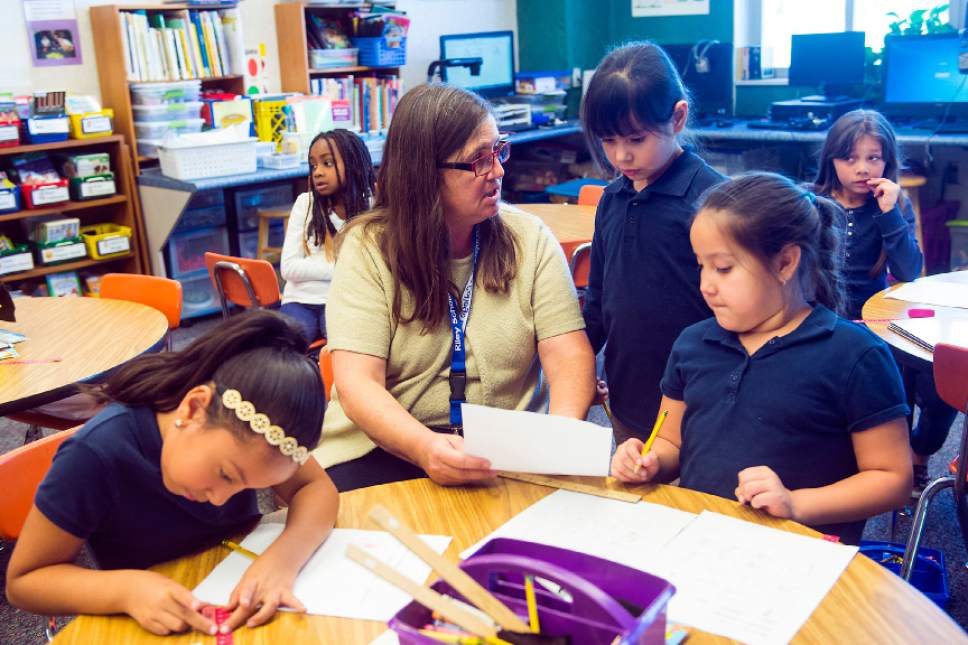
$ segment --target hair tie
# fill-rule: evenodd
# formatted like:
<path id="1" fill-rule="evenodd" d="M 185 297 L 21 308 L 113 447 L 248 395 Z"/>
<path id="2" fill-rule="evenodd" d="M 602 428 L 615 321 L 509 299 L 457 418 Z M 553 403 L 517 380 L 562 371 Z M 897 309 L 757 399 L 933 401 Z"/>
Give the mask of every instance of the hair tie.
<path id="1" fill-rule="evenodd" d="M 804 195 L 810 203 L 815 207 L 817 203 L 817 197 L 815 193 L 811 191 L 806 191 Z"/>

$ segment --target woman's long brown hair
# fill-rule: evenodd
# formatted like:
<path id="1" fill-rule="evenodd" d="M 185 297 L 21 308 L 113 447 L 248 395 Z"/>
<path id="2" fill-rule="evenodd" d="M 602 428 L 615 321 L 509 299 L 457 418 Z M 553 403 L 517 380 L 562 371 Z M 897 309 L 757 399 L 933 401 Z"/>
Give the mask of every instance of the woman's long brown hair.
<path id="1" fill-rule="evenodd" d="M 365 233 L 374 232 L 383 257 L 393 275 L 394 285 L 393 318 L 402 323 L 421 321 L 423 334 L 446 320 L 448 293 L 458 298 L 458 288 L 450 281 L 450 244 L 440 194 L 442 179 L 438 165 L 463 148 L 471 137 L 491 114 L 490 106 L 477 95 L 453 86 L 436 84 L 417 87 L 404 95 L 396 109 L 390 126 L 378 175 L 374 211 L 356 218 L 350 226 L 363 225 Z M 480 253 L 476 279 L 478 285 L 491 292 L 506 292 L 516 273 L 516 243 L 513 234 L 498 215 L 480 224 Z M 403 289 L 411 295 L 412 305 L 404 312 Z"/>

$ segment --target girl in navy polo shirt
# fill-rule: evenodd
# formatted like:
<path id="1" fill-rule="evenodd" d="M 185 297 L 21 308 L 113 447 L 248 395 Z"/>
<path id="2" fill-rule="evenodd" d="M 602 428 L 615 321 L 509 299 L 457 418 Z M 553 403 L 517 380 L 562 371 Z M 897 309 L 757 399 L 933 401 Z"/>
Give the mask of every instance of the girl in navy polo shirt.
<path id="1" fill-rule="evenodd" d="M 867 329 L 839 318 L 838 235 L 831 223 L 837 206 L 777 175 L 760 172 L 733 180 L 710 191 L 692 225 L 690 235 L 699 268 L 702 294 L 716 316 L 687 328 L 675 342 L 662 382 L 662 408 L 670 413 L 649 453 L 642 458 L 643 443 L 634 437 L 620 446 L 612 460 L 612 474 L 626 482 L 681 480 L 679 485 L 747 503 L 777 517 L 790 518 L 854 543 L 860 539 L 865 518 L 903 505 L 911 489 L 911 466 L 905 417 L 907 408 L 896 366 L 885 344 Z"/>
<path id="2" fill-rule="evenodd" d="M 915 236 L 915 217 L 909 201 L 902 198 L 898 180 L 900 157 L 894 130 L 884 116 L 874 110 L 854 110 L 840 117 L 831 128 L 822 148 L 814 191 L 832 198 L 844 209 L 834 221 L 843 236 L 844 275 L 847 292 L 846 317 L 859 320 L 865 301 L 887 286 L 887 272 L 900 281 L 912 281 L 920 275 L 923 257 Z M 921 411 L 911 438 L 914 463 L 914 489 L 918 495 L 928 483 L 927 458 L 941 448 L 958 412 L 944 403 L 937 395 L 932 372 L 928 370 L 916 376 L 916 399 Z"/>
<path id="3" fill-rule="evenodd" d="M 659 382 L 674 340 L 685 327 L 712 315 L 699 293 L 699 283 L 689 242 L 689 224 L 704 190 L 725 179 L 696 155 L 682 146 L 679 140 L 689 116 L 688 96 L 677 72 L 666 54 L 653 43 L 634 43 L 614 50 L 600 62 L 583 102 L 582 117 L 588 143 L 599 164 L 618 176 L 605 190 L 597 210 L 588 285 L 583 312 L 588 336 L 596 354 L 603 349 L 616 443 L 632 436 L 642 437 L 657 414 L 660 399 Z"/>
<path id="4" fill-rule="evenodd" d="M 305 356 L 306 344 L 298 330 L 277 313 L 259 311 L 236 316 L 183 351 L 142 356 L 121 368 L 106 383 L 102 394 L 113 402 L 61 446 L 37 494 L 8 566 L 6 592 L 13 605 L 41 614 L 128 614 L 150 633 L 165 634 L 192 629 L 215 635 L 216 625 L 200 613 L 201 603 L 183 586 L 145 567 L 206 548 L 248 529 L 259 519 L 255 488 L 271 488 L 289 504 L 287 524 L 279 538 L 252 563 L 230 597 L 231 616 L 222 627 L 224 634 L 245 622 L 251 627 L 266 622 L 280 605 L 305 610 L 291 591 L 297 573 L 334 526 L 338 503 L 337 491 L 324 471 L 308 453 L 319 440 L 326 402 L 318 367 Z M 91 570 L 72 563 L 86 540 L 103 570 Z"/>

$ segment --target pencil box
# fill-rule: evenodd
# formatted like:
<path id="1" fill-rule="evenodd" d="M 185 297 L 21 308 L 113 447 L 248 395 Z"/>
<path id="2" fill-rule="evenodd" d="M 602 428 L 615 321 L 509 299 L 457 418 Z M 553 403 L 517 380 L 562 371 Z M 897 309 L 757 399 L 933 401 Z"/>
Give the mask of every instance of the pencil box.
<path id="1" fill-rule="evenodd" d="M 664 579 L 609 561 L 582 553 L 520 540 L 497 538 L 487 543 L 460 564 L 461 569 L 493 594 L 519 616 L 528 616 L 524 579 L 525 575 L 533 575 L 540 583 L 535 587 L 541 635 L 570 637 L 572 643 L 584 645 L 610 645 L 618 639 L 622 645 L 659 645 L 665 643 L 667 604 L 675 592 L 675 587 Z M 433 621 L 430 610 L 415 601 L 407 605 L 390 620 L 389 625 L 398 635 L 401 645 L 434 645 L 438 643 L 418 631 Z M 432 586 L 438 592 L 463 600 L 462 596 L 445 582 L 439 581 Z"/>

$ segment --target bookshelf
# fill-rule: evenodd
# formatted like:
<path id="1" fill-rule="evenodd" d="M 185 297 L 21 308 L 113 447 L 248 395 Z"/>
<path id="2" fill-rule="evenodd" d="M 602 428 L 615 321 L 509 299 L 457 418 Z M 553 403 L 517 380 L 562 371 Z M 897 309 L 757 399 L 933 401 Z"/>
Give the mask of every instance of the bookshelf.
<path id="1" fill-rule="evenodd" d="M 118 194 L 99 199 L 66 202 L 45 208 L 27 209 L 0 215 L 0 232 L 18 240 L 24 239 L 25 232 L 24 220 L 63 213 L 80 219 L 82 226 L 101 223 L 114 223 L 132 228 L 131 253 L 117 258 L 94 259 L 89 257 L 69 262 L 50 265 L 42 265 L 35 259 L 35 267 L 29 270 L 0 275 L 0 282 L 14 285 L 49 274 L 72 270 L 76 271 L 95 268 L 113 272 L 142 273 L 147 264 L 147 257 L 139 203 L 134 194 L 134 185 L 130 147 L 120 134 L 105 137 L 9 147 L 0 147 L 0 165 L 4 165 L 9 157 L 32 152 L 79 154 L 107 152 L 110 156 Z"/>
<path id="2" fill-rule="evenodd" d="M 164 81 L 129 81 L 126 63 L 125 39 L 122 33 L 125 13 L 143 11 L 151 14 L 160 13 L 168 17 L 179 17 L 187 22 L 189 9 L 200 11 L 226 9 L 226 5 L 146 4 L 142 5 L 103 5 L 90 7 L 91 24 L 95 43 L 96 61 L 103 103 L 114 110 L 114 131 L 122 134 L 134 152 L 134 171 L 138 174 L 142 165 L 151 162 L 151 158 L 137 153 L 137 141 L 135 133 L 130 86 L 135 83 L 168 82 Z M 241 73 L 200 78 L 202 91 L 215 90 L 244 95 L 244 77 Z M 243 61 L 233 62 L 233 67 L 241 68 Z"/>
<path id="3" fill-rule="evenodd" d="M 400 67 L 382 67 L 352 66 L 337 68 L 313 69 L 309 68 L 309 52 L 307 34 L 307 21 L 312 13 L 326 19 L 337 20 L 343 24 L 345 33 L 352 33 L 349 28 L 350 14 L 354 11 L 371 9 L 372 3 L 344 4 L 330 6 L 308 5 L 295 2 L 279 3 L 274 6 L 277 38 L 279 49 L 281 84 L 282 91 L 311 94 L 311 78 L 343 76 L 350 74 L 357 76 L 400 76 Z"/>

